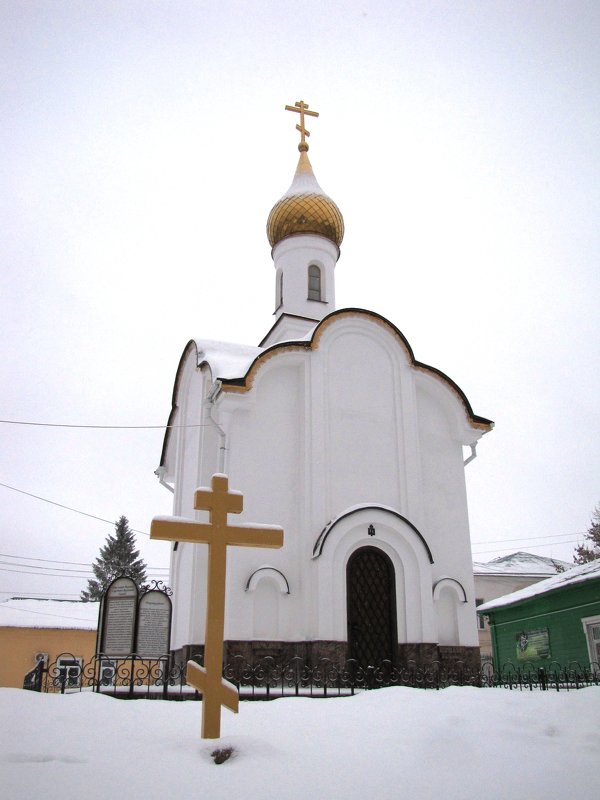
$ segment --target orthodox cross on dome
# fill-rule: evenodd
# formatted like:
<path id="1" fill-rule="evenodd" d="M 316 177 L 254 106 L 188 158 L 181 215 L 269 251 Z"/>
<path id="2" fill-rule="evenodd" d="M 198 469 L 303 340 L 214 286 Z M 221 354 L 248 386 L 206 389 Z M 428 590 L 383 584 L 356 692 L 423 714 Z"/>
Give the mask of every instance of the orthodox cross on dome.
<path id="1" fill-rule="evenodd" d="M 240 492 L 228 490 L 228 476 L 216 473 L 212 478 L 211 488 L 198 488 L 194 497 L 194 509 L 209 511 L 209 523 L 203 523 L 180 517 L 153 518 L 151 525 L 150 538 L 208 544 L 208 565 L 207 602 L 204 668 L 189 660 L 187 666 L 187 683 L 202 693 L 202 738 L 219 738 L 221 709 L 222 704 L 237 714 L 239 700 L 237 688 L 222 678 L 227 546 L 243 546 L 281 548 L 283 544 L 283 529 L 278 526 L 258 526 L 251 524 L 228 525 L 227 518 L 229 513 L 240 513 L 243 509 L 243 496 Z"/>
<path id="2" fill-rule="evenodd" d="M 294 106 L 286 105 L 285 110 L 293 111 L 300 114 L 300 124 L 296 124 L 296 129 L 301 133 L 301 141 L 297 148 L 301 151 L 308 151 L 308 144 L 305 137 L 310 136 L 310 132 L 305 128 L 304 121 L 305 114 L 306 115 L 318 117 L 320 113 L 309 110 L 309 105 L 305 104 L 303 100 L 295 102 Z"/>

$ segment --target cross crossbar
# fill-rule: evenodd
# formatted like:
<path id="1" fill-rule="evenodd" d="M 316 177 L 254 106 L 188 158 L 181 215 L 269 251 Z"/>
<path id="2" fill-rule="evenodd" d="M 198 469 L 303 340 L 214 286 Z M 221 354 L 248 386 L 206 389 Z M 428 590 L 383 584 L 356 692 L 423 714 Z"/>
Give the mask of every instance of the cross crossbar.
<path id="1" fill-rule="evenodd" d="M 300 150 L 307 150 L 308 146 L 305 137 L 310 137 L 310 132 L 306 129 L 304 120 L 306 115 L 315 117 L 319 117 L 319 112 L 309 110 L 309 105 L 302 100 L 295 103 L 294 106 L 288 105 L 285 106 L 285 110 L 295 112 L 300 114 L 300 123 L 296 125 L 296 129 L 301 133 L 301 141 L 299 147 Z"/>
<path id="2" fill-rule="evenodd" d="M 282 529 L 278 526 L 263 526 L 257 527 L 250 525 L 226 526 L 227 541 L 223 542 L 220 538 L 222 534 L 210 523 L 198 522 L 180 517 L 165 518 L 154 518 L 151 525 L 151 538 L 159 540 L 212 544 L 220 543 L 225 545 L 276 548 L 282 547 Z"/>

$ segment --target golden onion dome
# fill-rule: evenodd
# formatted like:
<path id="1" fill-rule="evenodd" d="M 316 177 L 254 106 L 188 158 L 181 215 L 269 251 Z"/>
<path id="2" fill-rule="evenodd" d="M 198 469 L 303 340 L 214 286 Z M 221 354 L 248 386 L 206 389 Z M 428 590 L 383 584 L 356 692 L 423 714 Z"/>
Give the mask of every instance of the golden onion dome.
<path id="1" fill-rule="evenodd" d="M 272 247 L 286 237 L 298 234 L 316 234 L 327 238 L 339 247 L 344 236 L 344 224 L 342 215 L 335 202 L 323 192 L 314 175 L 306 150 L 307 146 L 299 145 L 300 156 L 296 172 L 290 188 L 272 208 L 267 221 L 267 236 Z"/>

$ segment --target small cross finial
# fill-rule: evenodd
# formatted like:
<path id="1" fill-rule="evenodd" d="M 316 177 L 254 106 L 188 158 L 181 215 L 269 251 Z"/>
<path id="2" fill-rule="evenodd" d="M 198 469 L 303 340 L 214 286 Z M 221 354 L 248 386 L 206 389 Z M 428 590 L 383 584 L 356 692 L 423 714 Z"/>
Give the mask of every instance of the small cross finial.
<path id="1" fill-rule="evenodd" d="M 302 100 L 295 103 L 294 106 L 286 105 L 285 110 L 293 111 L 300 114 L 300 124 L 296 124 L 296 129 L 301 133 L 301 140 L 298 146 L 300 152 L 307 151 L 309 146 L 306 141 L 306 137 L 310 136 L 310 132 L 305 128 L 304 119 L 305 115 L 318 117 L 320 113 L 309 110 L 309 105 Z"/>

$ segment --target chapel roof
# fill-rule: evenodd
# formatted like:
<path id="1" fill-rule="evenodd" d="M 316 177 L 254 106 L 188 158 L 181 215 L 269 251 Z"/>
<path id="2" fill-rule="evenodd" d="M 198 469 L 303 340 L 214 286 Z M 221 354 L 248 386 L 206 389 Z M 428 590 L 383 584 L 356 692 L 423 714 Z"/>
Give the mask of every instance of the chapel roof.
<path id="1" fill-rule="evenodd" d="M 295 175 L 291 185 L 287 191 L 272 208 L 267 221 L 267 236 L 272 247 L 285 238 L 299 234 L 311 234 L 324 236 L 339 247 L 344 235 L 344 224 L 342 215 L 337 205 L 321 188 L 315 177 L 307 152 L 308 146 L 299 145 L 300 155 Z"/>
<path id="2" fill-rule="evenodd" d="M 321 336 L 328 327 L 349 317 L 361 317 L 389 330 L 404 349 L 413 368 L 421 373 L 432 377 L 454 393 L 463 407 L 471 427 L 487 432 L 495 426 L 491 420 L 475 414 L 465 394 L 456 383 L 443 372 L 416 359 L 409 343 L 400 330 L 385 318 L 375 312 L 357 308 L 347 308 L 335 311 L 329 314 L 302 338 L 282 341 L 267 347 L 260 347 L 201 339 L 191 339 L 181 357 L 174 383 L 171 411 L 165 433 L 160 464 L 164 465 L 171 429 L 178 406 L 179 385 L 184 365 L 190 354 L 195 353 L 197 367 L 208 366 L 213 381 L 219 381 L 221 389 L 226 392 L 244 393 L 251 390 L 257 372 L 265 361 L 283 352 L 296 351 L 311 351 L 318 347 Z"/>
<path id="3" fill-rule="evenodd" d="M 198 366 L 205 363 L 209 365 L 214 378 L 225 380 L 238 378 L 246 374 L 251 365 L 260 354 L 264 352 L 265 348 L 228 342 L 217 341 L 204 339 L 194 339 L 197 350 L 197 360 Z"/>

